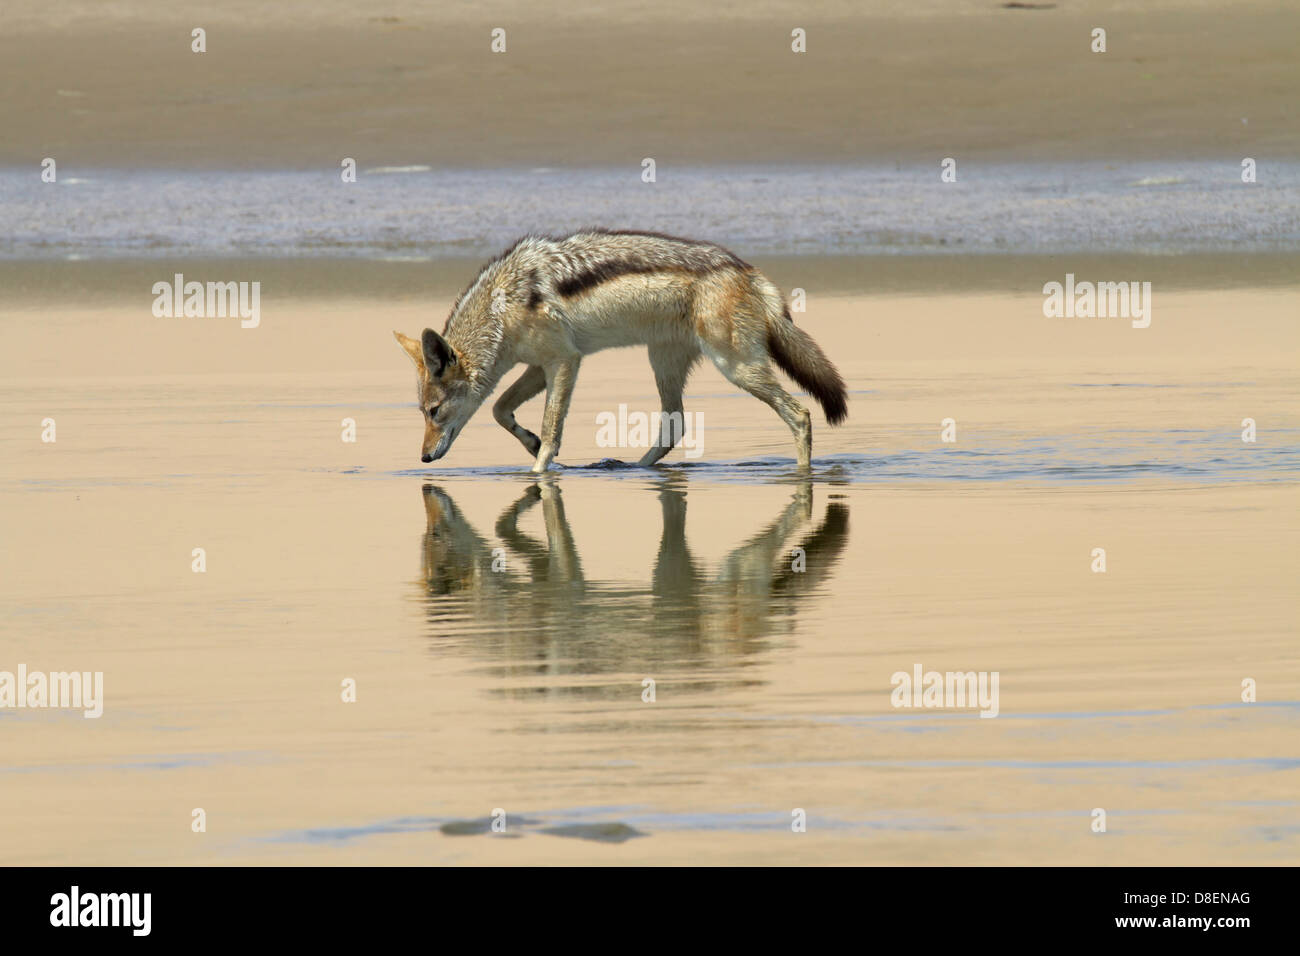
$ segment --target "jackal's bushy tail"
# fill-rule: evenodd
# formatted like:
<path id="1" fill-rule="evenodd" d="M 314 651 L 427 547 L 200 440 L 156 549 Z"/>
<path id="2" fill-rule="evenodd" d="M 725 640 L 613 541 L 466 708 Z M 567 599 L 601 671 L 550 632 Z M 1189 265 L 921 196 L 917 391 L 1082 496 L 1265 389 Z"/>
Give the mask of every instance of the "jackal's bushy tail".
<path id="1" fill-rule="evenodd" d="M 788 309 L 782 303 L 780 316 L 770 315 L 768 322 L 768 348 L 775 363 L 780 369 L 816 399 L 822 407 L 829 425 L 837 425 L 847 417 L 847 393 L 845 384 L 839 372 L 812 338 L 794 324 Z"/>

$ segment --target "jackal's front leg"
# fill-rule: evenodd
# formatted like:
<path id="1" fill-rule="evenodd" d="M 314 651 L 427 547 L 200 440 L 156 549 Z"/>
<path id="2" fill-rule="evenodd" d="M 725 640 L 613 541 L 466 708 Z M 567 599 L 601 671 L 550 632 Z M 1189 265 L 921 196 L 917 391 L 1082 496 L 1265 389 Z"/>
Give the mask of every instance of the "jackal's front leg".
<path id="1" fill-rule="evenodd" d="M 547 396 L 542 428 L 541 445 L 532 469 L 533 474 L 545 472 L 560 448 L 564 418 L 567 414 L 581 359 L 574 358 L 567 361 L 546 366 L 545 373 Z"/>
<path id="2" fill-rule="evenodd" d="M 538 366 L 530 366 L 517 381 L 504 392 L 493 407 L 494 419 L 521 442 L 530 455 L 536 456 L 540 450 L 541 442 L 537 435 L 517 423 L 515 412 L 518 407 L 528 401 L 546 387 L 547 381 L 543 369 Z"/>

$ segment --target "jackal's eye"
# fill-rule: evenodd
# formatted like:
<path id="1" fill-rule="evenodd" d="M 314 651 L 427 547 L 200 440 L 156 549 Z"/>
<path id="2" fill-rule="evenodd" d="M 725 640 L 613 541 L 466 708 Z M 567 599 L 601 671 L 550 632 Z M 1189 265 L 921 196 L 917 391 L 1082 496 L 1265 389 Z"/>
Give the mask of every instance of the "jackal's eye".
<path id="1" fill-rule="evenodd" d="M 433 405 L 428 408 L 427 413 L 428 417 L 431 419 L 435 416 L 441 405 Z"/>

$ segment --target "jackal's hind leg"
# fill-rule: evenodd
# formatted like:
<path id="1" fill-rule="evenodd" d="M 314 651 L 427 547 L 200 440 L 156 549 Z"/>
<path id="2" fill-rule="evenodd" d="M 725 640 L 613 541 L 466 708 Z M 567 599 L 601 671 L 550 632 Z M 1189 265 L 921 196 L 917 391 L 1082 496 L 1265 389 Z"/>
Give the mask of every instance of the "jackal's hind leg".
<path id="1" fill-rule="evenodd" d="M 683 393 L 686 381 L 694 364 L 699 356 L 699 352 L 663 347 L 652 347 L 649 352 L 650 362 L 654 372 L 662 410 L 660 427 L 652 430 L 651 446 L 638 463 L 642 468 L 654 465 L 669 453 L 681 438 L 685 428 L 683 405 Z"/>
<path id="2" fill-rule="evenodd" d="M 774 409 L 791 430 L 794 436 L 799 470 L 809 470 L 811 466 L 811 416 L 805 407 L 785 391 L 778 381 L 770 365 L 764 362 L 754 361 L 732 362 L 721 356 L 713 356 L 715 364 L 728 380 L 761 400 Z"/>
<path id="3" fill-rule="evenodd" d="M 532 398 L 544 389 L 546 385 L 545 373 L 540 366 L 530 366 L 500 397 L 493 407 L 493 414 L 496 421 L 519 440 L 531 456 L 536 456 L 540 448 L 541 440 L 536 434 L 518 424 L 515 415 L 517 408 Z"/>

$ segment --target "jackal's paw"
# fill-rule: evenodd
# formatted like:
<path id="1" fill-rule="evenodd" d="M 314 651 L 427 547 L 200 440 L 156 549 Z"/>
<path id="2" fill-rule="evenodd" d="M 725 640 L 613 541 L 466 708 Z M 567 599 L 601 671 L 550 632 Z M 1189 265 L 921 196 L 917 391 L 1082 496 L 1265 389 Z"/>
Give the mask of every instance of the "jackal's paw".
<path id="1" fill-rule="evenodd" d="M 525 446 L 530 455 L 535 458 L 540 450 L 541 446 L 541 440 L 537 435 L 529 431 L 530 432 L 526 432 Z"/>

